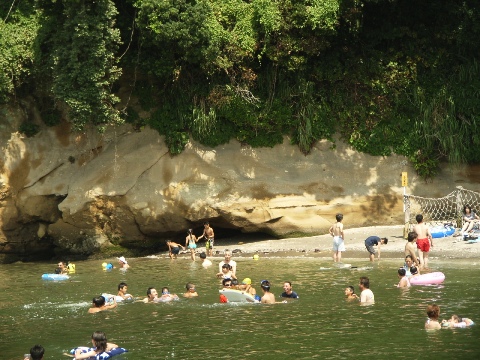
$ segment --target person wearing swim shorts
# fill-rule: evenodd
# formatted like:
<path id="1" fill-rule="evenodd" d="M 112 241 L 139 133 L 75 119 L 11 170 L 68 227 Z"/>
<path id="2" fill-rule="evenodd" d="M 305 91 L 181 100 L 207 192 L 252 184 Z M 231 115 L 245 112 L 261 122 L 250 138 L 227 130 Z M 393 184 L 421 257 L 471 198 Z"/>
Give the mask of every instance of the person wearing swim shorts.
<path id="1" fill-rule="evenodd" d="M 208 222 L 204 222 L 204 231 L 202 235 L 197 239 L 199 240 L 205 237 L 206 241 L 206 252 L 208 256 L 213 256 L 214 237 L 214 233 L 213 228 L 211 228 Z"/>
<path id="2" fill-rule="evenodd" d="M 413 231 L 417 233 L 417 245 L 419 256 L 420 267 L 424 269 L 428 267 L 428 257 L 430 249 L 433 248 L 433 240 L 429 228 L 423 221 L 423 215 L 419 213 L 416 217 L 417 224 L 414 226 Z"/>
<path id="3" fill-rule="evenodd" d="M 380 259 L 380 246 L 388 243 L 388 239 L 386 238 L 381 238 L 377 236 L 369 236 L 365 241 L 365 246 L 370 255 L 369 254 L 370 260 L 372 263 L 374 260 L 375 254 L 376 252 L 374 246 L 378 246 L 378 259 Z"/>
<path id="4" fill-rule="evenodd" d="M 336 218 L 337 222 L 330 227 L 329 232 L 332 237 L 333 235 L 333 258 L 334 262 L 341 262 L 341 254 L 344 250 L 345 252 L 344 237 L 343 226 L 342 222 L 343 218 L 343 214 L 338 213 L 340 214 L 336 214 Z"/>
<path id="5" fill-rule="evenodd" d="M 187 235 L 185 245 L 189 250 L 190 248 L 191 257 L 192 261 L 195 261 L 195 250 L 197 246 L 196 243 L 198 241 L 196 237 L 193 233 L 193 229 L 189 229 L 187 233 Z"/>
<path id="6" fill-rule="evenodd" d="M 172 259 L 176 259 L 178 254 L 179 254 L 181 247 L 184 251 L 185 249 L 185 247 L 181 245 L 170 240 L 167 240 L 166 245 L 168 246 L 169 250 L 169 257 Z"/>

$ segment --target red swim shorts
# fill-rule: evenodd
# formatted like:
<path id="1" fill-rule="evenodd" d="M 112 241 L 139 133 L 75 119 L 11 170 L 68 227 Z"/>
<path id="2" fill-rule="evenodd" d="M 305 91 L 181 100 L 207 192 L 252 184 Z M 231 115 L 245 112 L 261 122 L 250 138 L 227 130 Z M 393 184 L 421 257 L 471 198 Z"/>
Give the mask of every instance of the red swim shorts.
<path id="1" fill-rule="evenodd" d="M 425 239 L 417 239 L 417 248 L 421 250 L 423 252 L 428 252 L 430 249 L 430 243 L 428 238 L 423 238 Z"/>

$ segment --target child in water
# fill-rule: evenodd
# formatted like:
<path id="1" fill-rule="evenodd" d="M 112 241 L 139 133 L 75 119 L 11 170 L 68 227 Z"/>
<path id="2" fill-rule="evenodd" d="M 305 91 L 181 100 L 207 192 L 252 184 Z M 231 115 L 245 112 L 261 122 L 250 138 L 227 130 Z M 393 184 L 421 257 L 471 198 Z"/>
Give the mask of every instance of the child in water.
<path id="1" fill-rule="evenodd" d="M 474 323 L 471 319 L 467 318 L 462 318 L 457 315 L 452 315 L 451 319 L 447 320 L 442 320 L 442 327 L 455 328 L 465 328 L 470 326 L 474 324 Z"/>
<path id="2" fill-rule="evenodd" d="M 92 334 L 92 342 L 93 348 L 89 351 L 85 352 L 84 348 L 78 348 L 75 352 L 75 359 L 77 360 L 95 358 L 99 355 L 105 352 L 111 351 L 113 349 L 118 347 L 118 345 L 112 343 L 108 343 L 105 333 L 97 331 Z"/>
<path id="3" fill-rule="evenodd" d="M 347 286 L 349 287 L 345 288 L 345 295 L 347 300 L 358 300 L 359 298 L 357 294 L 355 294 L 353 286 Z"/>
<path id="4" fill-rule="evenodd" d="M 186 286 L 186 291 L 183 296 L 187 298 L 197 297 L 198 295 L 198 293 L 196 291 L 195 285 L 191 283 L 187 283 Z"/>
<path id="5" fill-rule="evenodd" d="M 218 278 L 227 279 L 237 279 L 235 275 L 233 273 L 231 265 L 227 264 L 223 264 L 222 267 L 222 272 L 217 273 L 216 275 Z"/>
<path id="6" fill-rule="evenodd" d="M 406 272 L 405 268 L 401 267 L 403 268 L 399 268 L 398 271 L 399 282 L 396 286 L 396 287 L 401 288 L 407 288 L 411 286 L 411 285 L 408 278 L 406 276 Z"/>

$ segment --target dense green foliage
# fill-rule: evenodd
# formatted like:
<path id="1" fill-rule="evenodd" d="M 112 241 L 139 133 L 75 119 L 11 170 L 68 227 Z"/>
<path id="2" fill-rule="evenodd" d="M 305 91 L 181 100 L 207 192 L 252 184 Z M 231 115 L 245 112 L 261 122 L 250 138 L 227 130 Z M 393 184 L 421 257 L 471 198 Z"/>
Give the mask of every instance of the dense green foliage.
<path id="1" fill-rule="evenodd" d="M 433 2 L 406 0 L 98 0 L 26 0 L 18 3 L 0 5 L 0 16 L 5 20 L 0 26 L 0 96 L 7 100 L 24 93 L 35 96 L 50 123 L 56 111 L 63 111 L 78 131 L 91 124 L 100 128 L 120 122 L 120 114 L 138 129 L 148 125 L 164 134 L 171 153 L 180 153 L 190 137 L 210 147 L 235 139 L 253 146 L 273 146 L 281 142 L 286 134 L 306 155 L 319 139 L 330 139 L 337 132 L 356 149 L 375 155 L 403 154 L 409 158 L 423 177 L 435 176 L 439 161 L 478 163 L 480 159 L 478 128 L 480 124 L 480 75 L 479 70 L 480 4 L 473 0 L 441 0 Z M 123 87 L 132 94 L 125 108 L 114 107 L 118 100 L 114 93 Z M 140 110 L 150 115 L 139 117 Z M 119 79 L 121 68 L 125 76 Z"/>

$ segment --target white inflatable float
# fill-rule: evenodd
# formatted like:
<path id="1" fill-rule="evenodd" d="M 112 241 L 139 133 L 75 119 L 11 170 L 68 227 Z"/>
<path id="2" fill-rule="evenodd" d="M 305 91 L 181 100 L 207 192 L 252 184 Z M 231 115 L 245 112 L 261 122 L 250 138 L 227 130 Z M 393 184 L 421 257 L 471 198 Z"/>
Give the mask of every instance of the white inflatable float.
<path id="1" fill-rule="evenodd" d="M 411 285 L 435 285 L 443 283 L 445 279 L 445 275 L 441 272 L 431 272 L 433 273 L 429 273 L 410 277 L 409 280 Z"/>
<path id="2" fill-rule="evenodd" d="M 258 303 L 259 301 L 255 299 L 255 297 L 247 293 L 238 290 L 222 289 L 223 290 L 219 290 L 219 293 L 227 298 L 228 302 L 241 302 Z"/>
<path id="3" fill-rule="evenodd" d="M 53 274 L 47 273 L 46 273 L 42 275 L 42 280 L 53 281 L 69 280 L 69 275 L 65 274 L 57 274 L 51 273 Z"/>

